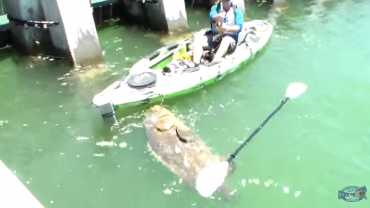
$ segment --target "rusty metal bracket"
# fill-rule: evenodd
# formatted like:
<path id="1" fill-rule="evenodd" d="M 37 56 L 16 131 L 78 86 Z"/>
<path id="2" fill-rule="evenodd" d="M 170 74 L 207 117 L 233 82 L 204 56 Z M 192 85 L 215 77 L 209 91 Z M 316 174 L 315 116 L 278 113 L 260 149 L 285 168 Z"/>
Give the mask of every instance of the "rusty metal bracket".
<path id="1" fill-rule="evenodd" d="M 29 27 L 33 27 L 46 29 L 50 26 L 58 26 L 59 24 L 59 22 L 57 21 L 39 21 L 27 20 L 23 20 L 16 18 L 13 17 L 8 14 L 7 17 L 9 20 L 15 22 L 16 25 L 23 25 L 25 28 L 26 29 Z"/>

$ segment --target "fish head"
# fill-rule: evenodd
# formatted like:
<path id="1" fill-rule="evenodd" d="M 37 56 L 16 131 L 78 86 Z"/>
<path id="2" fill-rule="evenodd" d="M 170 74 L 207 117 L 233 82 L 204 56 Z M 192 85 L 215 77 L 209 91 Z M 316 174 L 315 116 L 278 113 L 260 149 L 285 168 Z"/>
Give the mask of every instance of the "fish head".
<path id="1" fill-rule="evenodd" d="M 176 119 L 175 117 L 170 111 L 163 107 L 159 105 L 155 105 L 150 108 L 147 112 L 145 120 L 145 125 L 146 123 L 147 127 L 156 129 L 156 130 L 161 132 L 168 131 L 173 128 L 176 124 Z"/>
<path id="2" fill-rule="evenodd" d="M 356 191 L 355 196 L 357 198 L 364 198 L 366 196 L 366 192 L 362 190 L 357 192 Z"/>

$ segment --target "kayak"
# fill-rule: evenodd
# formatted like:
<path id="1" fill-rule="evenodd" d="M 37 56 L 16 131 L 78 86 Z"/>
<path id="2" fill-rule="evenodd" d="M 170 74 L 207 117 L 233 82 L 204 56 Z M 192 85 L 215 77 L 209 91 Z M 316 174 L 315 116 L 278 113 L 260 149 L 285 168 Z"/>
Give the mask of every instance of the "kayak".
<path id="1" fill-rule="evenodd" d="M 222 79 L 226 75 L 231 73 L 240 68 L 255 57 L 267 44 L 273 32 L 273 27 L 270 23 L 260 20 L 252 20 L 244 23 L 242 30 L 239 34 L 237 46 L 234 52 L 227 54 L 220 63 L 210 66 L 206 64 L 200 64 L 195 71 L 189 60 L 192 53 L 191 49 L 192 39 L 185 39 L 157 50 L 137 62 L 129 71 L 128 75 L 115 82 L 93 97 L 93 104 L 100 109 L 102 117 L 109 117 L 114 115 L 117 108 L 124 108 L 159 102 L 166 98 L 171 98 L 193 92 Z M 212 55 L 212 51 L 205 50 L 203 57 L 205 63 L 208 57 Z"/>

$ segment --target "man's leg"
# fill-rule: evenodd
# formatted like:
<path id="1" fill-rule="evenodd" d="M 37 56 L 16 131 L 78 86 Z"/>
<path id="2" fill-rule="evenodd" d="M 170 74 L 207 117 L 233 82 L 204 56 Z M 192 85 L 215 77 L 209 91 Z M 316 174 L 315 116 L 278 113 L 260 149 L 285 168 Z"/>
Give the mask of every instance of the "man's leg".
<path id="1" fill-rule="evenodd" d="M 193 50 L 193 59 L 192 59 L 195 64 L 199 65 L 203 54 L 203 48 L 205 48 L 210 47 L 211 41 L 212 43 L 213 36 L 210 34 L 199 33 L 194 39 Z"/>
<path id="2" fill-rule="evenodd" d="M 236 45 L 236 41 L 231 37 L 230 36 L 226 36 L 222 38 L 219 48 L 218 48 L 213 60 L 211 61 L 214 62 L 218 62 L 226 55 L 228 51 L 230 51 L 234 50 Z"/>

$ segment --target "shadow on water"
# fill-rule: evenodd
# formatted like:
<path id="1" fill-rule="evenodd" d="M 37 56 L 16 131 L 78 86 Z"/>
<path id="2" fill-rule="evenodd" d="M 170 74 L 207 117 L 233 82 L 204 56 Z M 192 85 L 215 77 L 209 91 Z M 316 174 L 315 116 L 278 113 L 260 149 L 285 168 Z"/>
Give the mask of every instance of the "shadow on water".
<path id="1" fill-rule="evenodd" d="M 0 62 L 6 59 L 10 59 L 8 58 L 14 53 L 14 49 L 11 47 L 4 47 L 6 48 L 1 48 L 0 51 L 1 55 L 0 58 Z"/>

